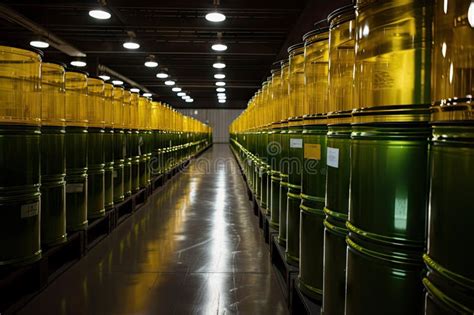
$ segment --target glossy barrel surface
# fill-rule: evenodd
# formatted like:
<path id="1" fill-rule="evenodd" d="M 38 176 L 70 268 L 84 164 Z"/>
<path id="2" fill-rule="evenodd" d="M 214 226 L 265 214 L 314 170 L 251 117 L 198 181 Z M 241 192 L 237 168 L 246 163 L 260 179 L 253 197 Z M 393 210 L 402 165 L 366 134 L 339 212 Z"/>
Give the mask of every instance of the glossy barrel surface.
<path id="1" fill-rule="evenodd" d="M 112 208 L 114 204 L 114 131 L 110 128 L 106 128 L 103 136 L 104 150 L 105 159 L 104 176 L 104 196 L 105 208 L 108 209 Z"/>
<path id="2" fill-rule="evenodd" d="M 104 216 L 105 212 L 105 162 L 104 139 L 104 129 L 100 128 L 88 128 L 88 167 L 87 171 L 88 177 L 88 183 L 87 181 L 88 191 L 87 214 L 88 219 L 92 219 Z"/>
<path id="3" fill-rule="evenodd" d="M 113 177 L 113 202 L 118 203 L 124 200 L 124 166 L 126 154 L 125 134 L 123 129 L 114 129 L 113 139 L 114 143 L 114 154 Z"/>
<path id="4" fill-rule="evenodd" d="M 280 163 L 281 167 L 281 171 L 280 178 L 281 176 L 279 195 L 280 198 L 279 203 L 279 231 L 278 240 L 280 245 L 286 247 L 287 235 L 287 204 L 288 182 L 288 141 L 289 137 L 287 128 L 283 128 L 281 131 L 281 158 Z"/>

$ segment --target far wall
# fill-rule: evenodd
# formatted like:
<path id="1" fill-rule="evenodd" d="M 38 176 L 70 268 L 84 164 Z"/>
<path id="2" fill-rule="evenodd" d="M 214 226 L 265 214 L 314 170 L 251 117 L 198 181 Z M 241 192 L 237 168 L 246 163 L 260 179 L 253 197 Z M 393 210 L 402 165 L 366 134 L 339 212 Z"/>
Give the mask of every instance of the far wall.
<path id="1" fill-rule="evenodd" d="M 179 109 L 179 111 L 186 115 L 191 116 L 201 121 L 209 124 L 213 129 L 213 143 L 229 143 L 229 134 L 228 129 L 230 124 L 243 110 L 227 109 Z M 194 113 L 197 111 L 197 114 Z"/>

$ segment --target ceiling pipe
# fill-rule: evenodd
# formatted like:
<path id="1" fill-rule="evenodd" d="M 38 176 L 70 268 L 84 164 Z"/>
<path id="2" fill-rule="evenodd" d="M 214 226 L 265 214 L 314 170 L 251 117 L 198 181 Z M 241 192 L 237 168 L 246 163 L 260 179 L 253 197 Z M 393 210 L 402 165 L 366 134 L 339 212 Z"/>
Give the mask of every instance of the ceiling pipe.
<path id="1" fill-rule="evenodd" d="M 152 93 L 152 92 L 148 90 L 148 89 L 132 80 L 121 74 L 111 69 L 104 65 L 100 64 L 97 67 L 98 72 L 108 74 L 127 83 L 133 87 L 139 88 L 142 91 L 148 93 Z"/>
<path id="2" fill-rule="evenodd" d="M 29 19 L 8 7 L 0 3 L 0 17 L 6 20 L 19 25 L 29 30 L 35 34 L 43 37 L 47 40 L 50 45 L 62 52 L 72 57 L 86 57 L 86 54 L 82 52 L 70 44 L 51 33 L 47 30 Z"/>

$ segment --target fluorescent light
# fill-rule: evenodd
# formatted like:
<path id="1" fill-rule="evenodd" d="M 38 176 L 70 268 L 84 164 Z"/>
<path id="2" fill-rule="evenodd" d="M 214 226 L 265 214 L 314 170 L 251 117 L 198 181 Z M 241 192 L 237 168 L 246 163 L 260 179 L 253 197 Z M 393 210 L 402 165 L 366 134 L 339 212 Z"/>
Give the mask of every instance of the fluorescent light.
<path id="1" fill-rule="evenodd" d="M 168 74 L 163 72 L 159 72 L 156 76 L 157 78 L 164 79 L 168 78 L 169 76 Z"/>
<path id="2" fill-rule="evenodd" d="M 225 20 L 226 18 L 227 17 L 223 14 L 215 11 L 210 13 L 209 13 L 205 15 L 206 20 L 210 21 L 211 22 L 221 22 Z"/>
<path id="3" fill-rule="evenodd" d="M 197 115 L 198 114 L 198 110 L 194 110 L 194 115 Z"/>
<path id="4" fill-rule="evenodd" d="M 224 92 L 227 90 L 225 88 L 221 87 L 217 88 L 216 87 L 216 92 Z"/>
<path id="5" fill-rule="evenodd" d="M 181 88 L 177 87 L 173 87 L 172 90 L 174 92 L 180 92 L 183 90 Z"/>
<path id="6" fill-rule="evenodd" d="M 41 49 L 47 48 L 49 47 L 49 43 L 46 42 L 41 40 L 32 40 L 34 41 L 30 41 L 30 45 L 33 47 L 38 48 L 43 48 Z"/>
<path id="7" fill-rule="evenodd" d="M 136 88 L 131 88 L 130 91 L 134 93 L 139 93 L 140 91 L 140 89 Z"/>
<path id="8" fill-rule="evenodd" d="M 78 60 L 73 60 L 75 61 L 71 61 L 70 63 L 72 66 L 79 67 L 85 67 L 87 65 L 86 62 Z"/>
<path id="9" fill-rule="evenodd" d="M 186 93 L 184 92 L 183 92 L 176 93 L 178 94 L 176 95 L 181 97 L 186 95 Z"/>
<path id="10" fill-rule="evenodd" d="M 145 66 L 150 68 L 154 68 L 158 66 L 158 62 L 154 61 L 146 61 L 144 64 Z"/>
<path id="11" fill-rule="evenodd" d="M 228 47 L 226 46 L 228 45 L 222 44 L 218 43 L 220 44 L 214 44 L 211 46 L 212 50 L 217 51 L 226 51 Z"/>
<path id="12" fill-rule="evenodd" d="M 217 73 L 219 74 L 215 74 L 214 77 L 216 79 L 224 79 L 226 77 L 225 74 Z"/>
<path id="13" fill-rule="evenodd" d="M 92 18 L 103 20 L 110 19 L 111 15 L 110 13 L 104 10 L 100 9 L 96 9 L 94 10 L 90 10 L 89 12 L 89 16 L 94 17 Z"/>
<path id="14" fill-rule="evenodd" d="M 218 96 L 218 99 L 226 99 L 226 98 L 225 94 L 224 96 Z"/>
<path id="15" fill-rule="evenodd" d="M 187 100 L 185 99 L 190 99 L 191 97 L 187 95 L 185 96 L 183 96 L 182 99 Z"/>
<path id="16" fill-rule="evenodd" d="M 219 81 L 214 84 L 217 86 L 225 86 L 226 84 L 226 83 L 222 81 Z"/>
<path id="17" fill-rule="evenodd" d="M 127 49 L 132 49 L 132 50 L 140 48 L 140 45 L 136 42 L 129 40 L 131 41 L 128 41 L 123 43 L 123 47 Z"/>
<path id="18" fill-rule="evenodd" d="M 105 81 L 106 81 L 110 80 L 110 76 L 106 75 L 99 75 L 99 77 Z"/>
<path id="19" fill-rule="evenodd" d="M 218 102 L 221 103 L 226 103 L 226 100 L 224 99 L 219 99 Z"/>
<path id="20" fill-rule="evenodd" d="M 119 80 L 114 80 L 113 79 L 112 84 L 117 85 L 123 85 L 124 84 L 123 81 Z"/>
<path id="21" fill-rule="evenodd" d="M 171 86 L 175 85 L 175 81 L 170 80 L 163 82 L 166 84 L 164 85 Z"/>
<path id="22" fill-rule="evenodd" d="M 218 98 L 220 96 L 226 96 L 226 94 L 224 93 L 217 93 Z"/>
<path id="23" fill-rule="evenodd" d="M 213 64 L 213 67 L 217 69 L 222 69 L 226 67 L 227 66 L 223 63 L 221 62 L 217 62 Z"/>
<path id="24" fill-rule="evenodd" d="M 146 97 L 152 97 L 152 93 L 144 93 L 143 96 Z"/>
<path id="25" fill-rule="evenodd" d="M 193 99 L 186 99 L 185 102 L 190 103 L 194 101 Z"/>

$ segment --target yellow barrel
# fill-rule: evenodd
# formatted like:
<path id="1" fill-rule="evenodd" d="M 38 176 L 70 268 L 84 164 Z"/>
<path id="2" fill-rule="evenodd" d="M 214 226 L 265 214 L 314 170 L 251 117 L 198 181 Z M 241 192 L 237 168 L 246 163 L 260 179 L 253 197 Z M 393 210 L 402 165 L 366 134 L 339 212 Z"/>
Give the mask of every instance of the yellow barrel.
<path id="1" fill-rule="evenodd" d="M 140 144 L 139 137 L 140 139 L 139 126 L 139 93 L 131 93 L 130 104 L 130 126 L 131 130 L 130 145 L 131 155 L 132 159 L 131 164 L 132 173 L 131 182 L 131 186 L 132 192 L 137 192 L 140 188 L 140 158 L 141 154 L 140 149 Z"/>
<path id="2" fill-rule="evenodd" d="M 104 198 L 105 206 L 106 210 L 112 208 L 114 204 L 113 178 L 114 174 L 114 111 L 113 92 L 114 88 L 112 84 L 105 83 L 104 88 L 104 114 L 105 132 L 103 137 L 105 161 L 104 176 L 105 177 L 104 186 L 105 193 Z"/>
<path id="3" fill-rule="evenodd" d="M 124 134 L 124 139 L 125 143 L 124 148 L 125 153 L 124 170 L 124 196 L 129 197 L 132 192 L 132 182 L 131 184 L 132 176 L 132 166 L 131 143 L 132 132 L 131 117 L 131 92 L 126 90 L 124 92 L 123 98 L 124 114 L 123 118 Z"/>
<path id="4" fill-rule="evenodd" d="M 124 128 L 124 89 L 121 87 L 113 87 L 113 149 L 114 153 L 113 178 L 113 202 L 118 203 L 124 200 L 124 167 L 126 152 L 126 146 Z"/>
<path id="5" fill-rule="evenodd" d="M 52 246 L 66 241 L 66 183 L 65 178 L 66 174 L 65 135 L 65 70 L 63 65 L 48 62 L 48 63 L 43 62 L 42 65 L 41 81 L 42 85 L 42 125 L 41 148 L 41 243 L 45 246 Z"/>
<path id="6" fill-rule="evenodd" d="M 41 87 L 40 74 L 41 56 L 38 52 L 4 46 L 0 46 L 0 175 L 0 249 L 0 266 L 7 265 L 29 263 L 36 261 L 41 257 L 40 240 L 40 151 Z"/>

